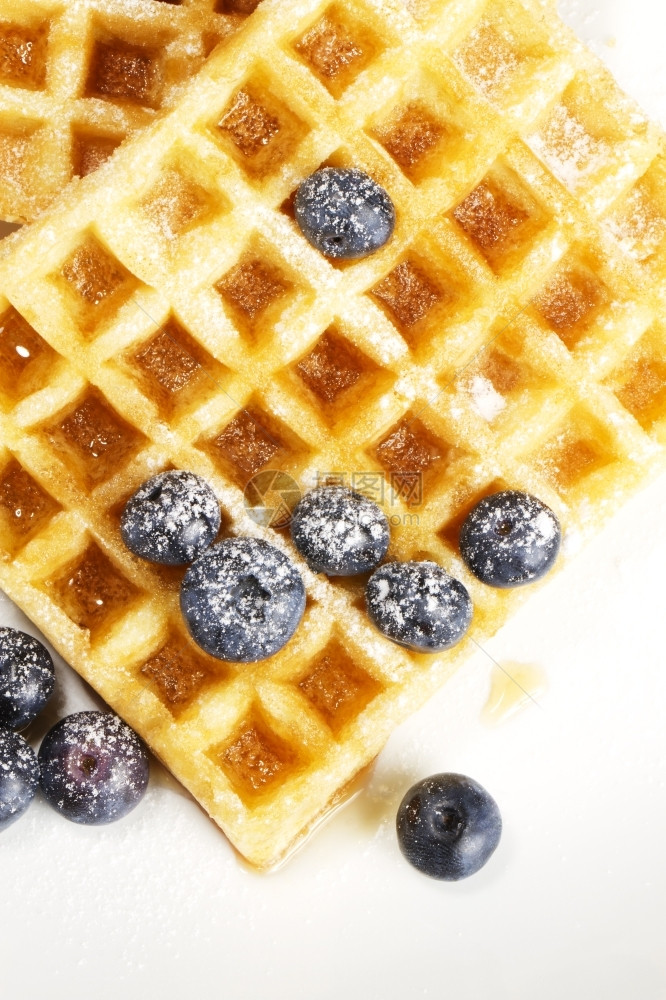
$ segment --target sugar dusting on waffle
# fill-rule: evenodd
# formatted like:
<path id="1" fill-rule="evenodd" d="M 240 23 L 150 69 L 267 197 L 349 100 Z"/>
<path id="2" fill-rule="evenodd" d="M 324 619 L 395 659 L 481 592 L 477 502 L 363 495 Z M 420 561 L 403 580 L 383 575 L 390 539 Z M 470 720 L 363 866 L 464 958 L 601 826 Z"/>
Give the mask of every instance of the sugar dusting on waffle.
<path id="1" fill-rule="evenodd" d="M 30 222 L 56 197 L 71 177 L 87 176 L 109 158 L 125 138 L 149 124 L 161 110 L 173 105 L 184 84 L 195 74 L 216 45 L 230 37 L 256 8 L 259 0 L 74 0 L 66 5 L 45 0 L 33 0 L 27 5 L 18 5 L 12 0 L 0 0 L 0 166 L 3 182 L 0 192 L 0 218 L 7 221 Z"/>

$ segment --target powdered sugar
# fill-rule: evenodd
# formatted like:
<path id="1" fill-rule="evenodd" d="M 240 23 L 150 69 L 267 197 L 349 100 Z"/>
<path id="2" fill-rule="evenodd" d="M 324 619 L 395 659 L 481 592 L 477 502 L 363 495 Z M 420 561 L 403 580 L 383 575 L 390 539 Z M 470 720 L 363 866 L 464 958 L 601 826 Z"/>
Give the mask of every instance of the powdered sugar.
<path id="1" fill-rule="evenodd" d="M 42 788 L 51 805 L 73 822 L 85 824 L 101 824 L 114 821 L 125 815 L 138 804 L 146 789 L 149 776 L 149 765 L 145 746 L 138 736 L 122 719 L 110 712 L 88 711 L 67 716 L 53 727 L 43 740 L 39 753 Z"/>
<path id="2" fill-rule="evenodd" d="M 13 628 L 2 627 L 0 631 L 0 723 L 19 729 L 27 725 L 46 705 L 54 689 L 55 675 L 51 656 L 43 645 L 33 637 Z"/>
<path id="3" fill-rule="evenodd" d="M 193 561 L 214 539 L 219 529 L 221 518 L 219 503 L 213 491 L 203 479 L 191 472 L 172 470 L 154 477 L 142 485 L 126 504 L 121 519 L 121 533 L 125 543 L 136 555 L 154 562 L 172 565 L 181 565 Z"/>
<path id="4" fill-rule="evenodd" d="M 488 422 L 492 422 L 506 408 L 506 400 L 495 388 L 490 379 L 480 375 L 475 375 L 470 379 L 469 386 L 474 406 L 480 416 Z"/>
<path id="5" fill-rule="evenodd" d="M 607 151 L 600 141 L 591 135 L 580 120 L 570 112 L 565 105 L 560 104 L 555 109 L 544 129 L 529 140 L 529 144 L 533 150 L 554 172 L 570 190 L 574 190 L 582 179 L 600 167 L 606 158 Z"/>
<path id="6" fill-rule="evenodd" d="M 553 512 L 537 498 L 529 494 L 513 490 L 506 490 L 484 497 L 468 514 L 460 533 L 460 552 L 470 569 L 483 583 L 502 588 L 519 586 L 540 578 L 551 568 L 558 554 L 561 534 L 558 520 Z"/>
<path id="7" fill-rule="evenodd" d="M 492 94 L 515 72 L 519 65 L 519 59 L 508 31 L 499 32 L 490 22 L 483 22 L 470 33 L 465 46 L 458 57 L 463 67 L 481 90 L 488 94 Z"/>
<path id="8" fill-rule="evenodd" d="M 295 218 L 303 234 L 312 245 L 327 257 L 342 259 L 358 259 L 373 253 L 386 243 L 392 234 L 395 221 L 395 209 L 387 192 L 361 170 L 354 168 L 344 169 L 322 168 L 303 181 L 298 190 L 294 204 Z"/>
<path id="9" fill-rule="evenodd" d="M 191 566 L 184 578 L 181 590 L 181 608 L 188 627 L 195 641 L 212 656 L 237 662 L 251 662 L 266 658 L 281 649 L 294 633 L 299 624 L 305 608 L 305 592 L 302 580 L 295 567 L 282 552 L 264 540 L 251 538 L 229 538 L 211 548 Z"/>
<path id="10" fill-rule="evenodd" d="M 32 800 L 37 788 L 39 777 L 38 764 L 33 750 L 22 736 L 0 726 L 0 831 L 8 826 L 24 812 Z"/>
<path id="11" fill-rule="evenodd" d="M 387 518 L 379 506 L 363 495 L 344 487 L 329 486 L 313 490 L 302 499 L 294 511 L 291 528 L 294 543 L 313 570 L 331 575 L 352 575 L 372 570 L 385 555 L 389 542 L 389 528 Z"/>
<path id="12" fill-rule="evenodd" d="M 446 650 L 461 640 L 470 624 L 472 616 L 472 603 L 465 587 L 436 562 L 420 561 L 387 563 L 375 572 L 368 583 L 366 590 L 367 611 L 372 621 L 383 634 L 400 645 L 419 651 L 432 652 Z"/>

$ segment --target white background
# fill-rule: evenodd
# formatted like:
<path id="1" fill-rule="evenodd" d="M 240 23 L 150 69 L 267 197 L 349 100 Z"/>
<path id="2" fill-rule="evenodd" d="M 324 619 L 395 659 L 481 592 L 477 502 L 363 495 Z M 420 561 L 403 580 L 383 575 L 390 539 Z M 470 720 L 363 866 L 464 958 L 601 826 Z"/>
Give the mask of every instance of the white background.
<path id="1" fill-rule="evenodd" d="M 460 1000 L 665 999 L 665 738 L 664 589 L 666 553 L 666 480 L 643 493 L 564 573 L 552 581 L 487 648 L 497 661 L 536 664 L 546 675 L 549 687 L 534 705 L 492 729 L 480 721 L 493 663 L 482 652 L 418 715 L 394 735 L 364 792 L 337 815 L 279 873 L 259 877 L 239 864 L 223 837 L 187 795 L 155 764 L 146 800 L 128 819 L 107 828 L 82 828 L 62 820 L 41 799 L 0 838 L 0 994 L 6 998 L 175 997 L 396 1000 L 429 997 Z M 411 782 L 440 769 L 464 771 L 482 782 L 498 800 L 506 826 L 501 846 L 485 870 L 468 882 L 450 885 L 430 881 L 407 867 L 397 851 L 393 829 L 396 805 Z M 588 0 L 564 3 L 563 13 L 652 115 L 666 124 L 665 16 L 651 0 L 607 0 L 600 11 Z M 100 704 L 60 661 L 57 702 L 33 733 L 35 745 L 50 722 L 69 711 Z M 6 601 L 0 603 L 0 623 L 29 626 Z"/>

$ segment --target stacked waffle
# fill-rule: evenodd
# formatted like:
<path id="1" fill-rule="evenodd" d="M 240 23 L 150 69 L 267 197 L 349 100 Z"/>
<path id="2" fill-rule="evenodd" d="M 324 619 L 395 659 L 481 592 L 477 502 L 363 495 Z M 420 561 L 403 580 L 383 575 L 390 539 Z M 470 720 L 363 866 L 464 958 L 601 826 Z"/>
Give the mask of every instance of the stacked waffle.
<path id="1" fill-rule="evenodd" d="M 503 486 L 533 492 L 559 513 L 569 544 L 598 526 L 663 463 L 666 428 L 666 331 L 660 318 L 665 291 L 666 217 L 662 139 L 547 6 L 532 0 L 267 0 L 209 60 L 174 108 L 63 197 L 33 227 L 8 242 L 0 258 L 0 583 L 68 660 L 145 739 L 252 863 L 265 868 L 282 859 L 379 751 L 394 727 L 441 685 L 475 643 L 496 631 L 520 597 L 486 587 L 470 576 L 457 551 L 459 525 L 475 501 Z M 222 533 L 269 537 L 299 565 L 308 590 L 307 612 L 293 640 L 278 654 L 258 664 L 229 664 L 206 656 L 189 639 L 177 606 L 181 572 L 138 561 L 122 545 L 118 524 L 124 502 L 149 476 L 169 467 L 192 469 L 213 484 L 223 511 Z M 476 608 L 468 639 L 443 655 L 415 654 L 393 645 L 372 628 L 363 607 L 363 582 L 314 576 L 291 548 L 288 534 L 260 526 L 242 497 L 249 479 L 265 470 L 282 470 L 304 487 L 331 480 L 360 488 L 382 503 L 392 523 L 391 559 L 434 558 L 466 584 Z M 292 201 L 299 183 L 323 164 L 361 167 L 389 192 L 398 214 L 395 235 L 382 250 L 361 262 L 329 263 L 305 241 L 293 220 Z"/>

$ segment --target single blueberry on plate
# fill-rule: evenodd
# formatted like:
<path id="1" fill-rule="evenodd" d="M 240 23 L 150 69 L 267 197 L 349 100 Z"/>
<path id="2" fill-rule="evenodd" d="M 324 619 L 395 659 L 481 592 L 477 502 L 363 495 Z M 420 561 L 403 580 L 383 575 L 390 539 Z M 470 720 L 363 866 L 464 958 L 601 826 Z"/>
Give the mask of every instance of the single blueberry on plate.
<path id="1" fill-rule="evenodd" d="M 126 503 L 121 517 L 120 528 L 124 544 L 135 554 L 152 562 L 169 565 L 183 565 L 193 562 L 214 540 L 220 527 L 221 517 L 219 504 L 211 487 L 200 477 L 189 471 L 172 470 L 157 475 L 143 484 Z"/>
<path id="2" fill-rule="evenodd" d="M 415 784 L 405 795 L 398 810 L 396 824 L 399 846 L 406 859 L 421 872 L 433 878 L 455 882 L 474 874 L 486 863 L 498 845 L 502 830 L 501 816 L 495 801 L 479 783 L 461 774 L 445 773 L 434 775 Z"/>
<path id="3" fill-rule="evenodd" d="M 35 638 L 23 632 L 10 627 L 0 627 L 0 723 L 15 729 L 21 729 L 34 719 L 45 706 L 54 691 L 55 673 L 52 659 L 46 648 Z"/>
<path id="4" fill-rule="evenodd" d="M 33 750 L 23 737 L 4 726 L 0 726 L 0 831 L 12 824 L 30 805 L 39 784 L 39 768 L 37 758 Z"/>
<path id="5" fill-rule="evenodd" d="M 269 657 L 282 648 L 296 631 L 305 609 L 305 589 L 297 569 L 282 552 L 264 540 L 244 537 L 226 539 L 205 552 L 186 572 L 181 588 L 180 603 L 187 626 L 195 642 L 212 656 L 235 662 L 252 662 Z"/>
<path id="6" fill-rule="evenodd" d="M 318 170 L 303 181 L 298 189 L 294 203 L 295 220 L 306 239 L 326 257 L 347 260 L 365 257 L 379 250 L 391 237 L 395 224 L 395 209 L 387 192 L 366 174 L 357 168 L 341 168 L 325 167 Z"/>
<path id="7" fill-rule="evenodd" d="M 113 822 L 127 815 L 143 797 L 149 778 L 149 760 L 144 744 L 135 732 L 113 712 L 83 711 L 68 716 L 52 727 L 43 739 L 38 755 L 42 790 L 49 803 L 66 818 L 79 824 L 98 825 Z"/>
<path id="8" fill-rule="evenodd" d="M 463 638 L 471 622 L 473 609 L 471 599 L 464 585 L 448 574 L 444 568 L 432 561 L 390 562 L 378 568 L 369 579 L 366 589 L 366 605 L 369 616 L 378 629 L 391 640 L 412 650 L 424 652 L 438 652 L 450 648 Z"/>
<path id="9" fill-rule="evenodd" d="M 484 497 L 467 515 L 460 533 L 460 551 L 463 559 L 473 574 L 484 583 L 500 588 L 516 587 L 538 580 L 550 570 L 557 558 L 561 541 L 560 523 L 553 511 L 537 498 L 522 491 L 506 490 Z"/>
<path id="10" fill-rule="evenodd" d="M 386 516 L 378 505 L 363 495 L 345 487 L 328 486 L 315 489 L 304 496 L 294 510 L 291 523 L 291 533 L 294 544 L 313 570 L 333 576 L 361 574 L 375 568 L 387 552 L 389 541 L 389 525 Z"/>

